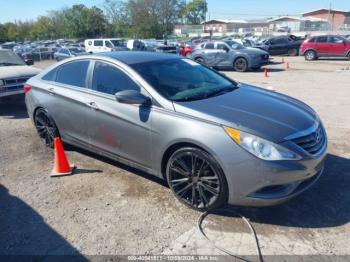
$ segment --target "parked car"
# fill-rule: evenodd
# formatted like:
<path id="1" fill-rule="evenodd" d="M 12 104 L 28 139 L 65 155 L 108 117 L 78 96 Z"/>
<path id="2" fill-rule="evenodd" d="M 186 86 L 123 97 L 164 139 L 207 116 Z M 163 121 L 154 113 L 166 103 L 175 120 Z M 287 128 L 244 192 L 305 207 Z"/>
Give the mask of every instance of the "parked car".
<path id="1" fill-rule="evenodd" d="M 86 39 L 84 45 L 87 53 L 93 53 L 106 52 L 115 51 L 123 51 L 127 50 L 126 44 L 125 40 L 121 39 Z"/>
<path id="2" fill-rule="evenodd" d="M 314 60 L 320 57 L 347 57 L 350 61 L 350 41 L 345 38 L 341 36 L 333 35 L 326 35 L 322 36 L 318 36 L 312 37 L 304 41 L 302 45 L 300 50 L 300 54 L 305 56 L 305 59 L 309 61 Z"/>
<path id="3" fill-rule="evenodd" d="M 7 49 L 12 50 L 14 46 L 15 48 L 16 44 L 15 42 L 7 42 L 2 44 L 1 43 L 1 48 L 3 49 Z"/>
<path id="4" fill-rule="evenodd" d="M 82 49 L 75 47 L 65 47 L 67 48 L 63 48 L 59 49 L 55 54 L 54 52 L 54 58 L 58 61 L 60 61 L 64 59 L 72 57 L 86 54 L 86 52 Z"/>
<path id="5" fill-rule="evenodd" d="M 175 46 L 165 45 L 161 45 L 156 47 L 155 48 L 155 52 L 166 53 L 173 54 L 177 54 L 176 48 Z"/>
<path id="6" fill-rule="evenodd" d="M 232 41 L 212 41 L 200 45 L 201 49 L 195 49 L 192 55 L 192 59 L 199 63 L 204 64 L 210 67 L 225 68 L 232 68 L 239 72 L 243 72 L 247 71 L 251 69 L 256 70 L 262 66 L 268 64 L 269 60 L 269 54 L 265 51 L 259 49 L 253 48 L 248 48 L 236 42 Z"/>
<path id="7" fill-rule="evenodd" d="M 208 210 L 221 206 L 227 202 L 234 205 L 255 206 L 274 205 L 295 197 L 313 185 L 321 177 L 327 146 L 326 132 L 319 117 L 309 106 L 293 98 L 267 90 L 239 83 L 191 60 L 180 56 L 150 52 L 110 52 L 104 54 L 71 58 L 60 62 L 29 80 L 26 89 L 26 106 L 40 136 L 48 146 L 52 146 L 54 137 L 60 137 L 65 142 L 97 153 L 145 171 L 167 181 L 172 191 L 181 202 L 195 209 Z"/>
<path id="8" fill-rule="evenodd" d="M 184 44 L 180 46 L 180 50 L 179 51 L 180 55 L 187 57 L 191 57 L 192 51 L 193 53 L 193 48 L 188 44 Z"/>
<path id="9" fill-rule="evenodd" d="M 0 49 L 0 98 L 5 97 L 21 94 L 23 93 L 23 86 L 28 79 L 33 76 L 39 73 L 40 71 L 39 69 L 29 66 L 16 54 L 10 50 Z M 28 61 L 28 64 L 32 65 L 34 61 Z"/>
<path id="10" fill-rule="evenodd" d="M 34 61 L 38 61 L 43 60 L 52 59 L 53 57 L 54 50 L 50 49 L 46 47 L 36 47 L 38 48 L 31 49 L 26 52 L 22 53 L 21 55 L 24 60 L 30 59 Z"/>
<path id="11" fill-rule="evenodd" d="M 275 37 L 264 40 L 262 43 L 256 45 L 255 47 L 259 48 L 266 51 L 271 55 L 284 55 L 288 54 L 290 56 L 297 56 L 299 51 L 299 49 L 303 41 L 300 39 L 296 37 L 292 36 L 278 36 L 280 37 Z"/>

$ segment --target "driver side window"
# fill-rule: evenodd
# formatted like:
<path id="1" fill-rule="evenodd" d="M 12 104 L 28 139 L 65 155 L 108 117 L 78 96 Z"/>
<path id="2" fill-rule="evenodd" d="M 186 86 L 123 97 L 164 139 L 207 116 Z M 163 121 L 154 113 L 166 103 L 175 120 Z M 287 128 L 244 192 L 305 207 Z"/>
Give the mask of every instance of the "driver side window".
<path id="1" fill-rule="evenodd" d="M 114 95 L 119 91 L 128 90 L 133 90 L 140 91 L 140 87 L 128 76 L 123 72 L 114 66 L 110 64 L 97 61 L 99 62 L 95 62 L 94 71 L 93 70 L 92 89 L 105 94 Z"/>

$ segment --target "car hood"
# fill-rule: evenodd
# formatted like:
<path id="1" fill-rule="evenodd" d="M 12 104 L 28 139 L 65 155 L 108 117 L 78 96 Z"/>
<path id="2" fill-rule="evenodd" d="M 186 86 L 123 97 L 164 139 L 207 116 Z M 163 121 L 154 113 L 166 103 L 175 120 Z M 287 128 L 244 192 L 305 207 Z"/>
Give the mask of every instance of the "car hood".
<path id="1" fill-rule="evenodd" d="M 30 66 L 22 65 L 24 66 L 1 66 L 0 69 L 0 79 L 6 79 L 22 77 L 31 77 L 41 72 L 41 70 L 37 68 Z"/>
<path id="2" fill-rule="evenodd" d="M 300 131 L 304 131 L 313 126 L 318 125 L 319 120 L 317 114 L 308 106 L 302 102 L 293 98 L 274 92 L 240 83 L 240 87 L 232 92 L 223 95 L 202 100 L 187 102 L 174 102 L 174 108 L 177 112 L 208 121 L 242 130 L 277 143 L 284 141 L 285 138 L 294 134 Z"/>
<path id="3" fill-rule="evenodd" d="M 240 52 L 248 54 L 264 55 L 268 54 L 267 52 L 258 48 L 246 47 L 248 48 L 241 49 Z"/>

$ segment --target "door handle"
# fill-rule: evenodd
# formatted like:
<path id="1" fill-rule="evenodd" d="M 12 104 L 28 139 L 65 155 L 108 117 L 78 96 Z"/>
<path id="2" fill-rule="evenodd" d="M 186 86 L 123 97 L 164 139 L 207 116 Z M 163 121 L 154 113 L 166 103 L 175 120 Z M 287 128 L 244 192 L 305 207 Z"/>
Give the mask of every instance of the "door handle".
<path id="1" fill-rule="evenodd" d="M 53 88 L 49 88 L 48 91 L 50 95 L 55 95 L 55 89 Z"/>
<path id="2" fill-rule="evenodd" d="M 99 110 L 99 109 L 98 105 L 94 102 L 88 102 L 87 105 L 91 108 L 95 110 Z"/>

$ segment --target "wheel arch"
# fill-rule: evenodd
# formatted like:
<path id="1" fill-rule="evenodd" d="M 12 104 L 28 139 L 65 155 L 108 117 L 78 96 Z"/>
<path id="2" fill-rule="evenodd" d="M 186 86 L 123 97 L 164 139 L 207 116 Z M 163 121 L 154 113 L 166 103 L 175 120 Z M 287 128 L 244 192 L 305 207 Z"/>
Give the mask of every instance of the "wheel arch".
<path id="1" fill-rule="evenodd" d="M 314 48 L 310 48 L 306 49 L 303 53 L 304 56 L 305 54 L 305 53 L 309 51 L 313 51 L 316 55 L 316 57 L 318 53 L 317 52 Z M 350 51 L 349 50 L 349 52 L 350 52 Z"/>
<path id="2" fill-rule="evenodd" d="M 238 59 L 245 59 L 247 63 L 247 70 L 249 70 L 251 66 L 251 65 L 250 61 L 248 57 L 242 54 L 241 54 L 237 55 L 237 56 L 233 58 L 232 66 L 234 67 L 234 65 Z"/>
<path id="3" fill-rule="evenodd" d="M 200 149 L 204 151 L 209 154 L 217 160 L 217 159 L 213 153 L 212 153 L 204 147 L 192 141 L 178 141 L 168 146 L 166 150 L 164 152 L 162 156 L 161 165 L 161 174 L 164 180 L 167 181 L 166 174 L 166 166 L 169 159 L 174 152 L 181 148 L 190 147 L 192 147 Z M 218 162 L 219 164 L 221 163 L 219 162 Z"/>

